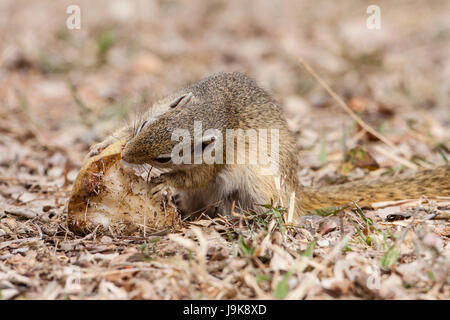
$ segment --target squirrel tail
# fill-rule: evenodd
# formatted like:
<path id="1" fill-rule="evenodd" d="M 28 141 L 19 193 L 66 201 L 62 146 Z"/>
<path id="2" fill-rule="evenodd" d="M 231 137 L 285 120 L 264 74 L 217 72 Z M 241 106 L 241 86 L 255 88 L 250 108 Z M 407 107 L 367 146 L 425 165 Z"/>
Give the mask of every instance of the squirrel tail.
<path id="1" fill-rule="evenodd" d="M 391 177 L 381 178 L 370 181 L 359 181 L 333 186 L 308 188 L 303 187 L 299 193 L 300 197 L 299 202 L 301 210 L 304 214 L 314 210 L 350 204 L 354 201 L 360 206 L 369 206 L 371 203 L 383 201 L 391 201 L 411 199 L 417 199 L 422 196 L 426 196 L 430 198 L 443 197 L 450 197 L 450 163 L 433 169 L 420 171 L 414 175 L 405 177 Z"/>

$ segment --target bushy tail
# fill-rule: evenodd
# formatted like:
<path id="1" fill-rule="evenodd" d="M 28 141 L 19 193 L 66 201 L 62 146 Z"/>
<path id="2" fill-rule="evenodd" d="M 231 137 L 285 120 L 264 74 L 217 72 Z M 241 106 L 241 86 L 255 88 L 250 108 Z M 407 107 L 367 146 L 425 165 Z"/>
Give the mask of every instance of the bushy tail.
<path id="1" fill-rule="evenodd" d="M 391 201 L 409 199 L 417 199 L 424 195 L 429 198 L 444 197 L 450 197 L 450 164 L 448 164 L 429 170 L 423 170 L 411 176 L 389 177 L 368 181 L 360 181 L 339 185 L 316 188 L 307 188 L 303 187 L 300 193 L 301 199 L 297 199 L 300 203 L 302 212 L 306 213 L 313 210 L 344 205 L 355 201 L 361 206 L 367 206 L 374 202 L 385 201 Z"/>

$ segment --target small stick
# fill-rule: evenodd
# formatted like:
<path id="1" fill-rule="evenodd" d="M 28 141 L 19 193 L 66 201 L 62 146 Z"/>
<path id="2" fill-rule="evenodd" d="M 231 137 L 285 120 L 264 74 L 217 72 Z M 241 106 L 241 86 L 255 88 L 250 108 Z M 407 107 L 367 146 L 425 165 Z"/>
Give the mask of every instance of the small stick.
<path id="1" fill-rule="evenodd" d="M 303 59 L 300 59 L 300 62 L 304 67 L 324 88 L 337 103 L 363 128 L 381 141 L 388 145 L 393 149 L 401 153 L 406 156 L 403 152 L 396 147 L 391 141 L 375 130 L 367 124 L 351 110 L 343 100 L 326 84 L 324 80 L 319 77 L 316 72 L 312 69 L 310 65 L 306 63 Z M 417 165 L 413 163 L 406 159 L 402 159 L 402 164 L 408 163 L 409 168 L 417 169 Z M 396 158 L 401 159 L 400 156 Z"/>
<path id="2" fill-rule="evenodd" d="M 293 217 L 295 206 L 295 190 L 293 193 L 292 191 L 289 202 L 289 206 L 287 218 L 287 223 L 291 223 L 293 219 Z"/>
<path id="3" fill-rule="evenodd" d="M 375 146 L 375 150 L 380 153 L 387 157 L 391 158 L 391 159 L 396 161 L 409 168 L 413 169 L 417 169 L 417 166 L 412 164 L 411 162 L 407 160 L 402 158 L 391 153 L 379 146 Z"/>

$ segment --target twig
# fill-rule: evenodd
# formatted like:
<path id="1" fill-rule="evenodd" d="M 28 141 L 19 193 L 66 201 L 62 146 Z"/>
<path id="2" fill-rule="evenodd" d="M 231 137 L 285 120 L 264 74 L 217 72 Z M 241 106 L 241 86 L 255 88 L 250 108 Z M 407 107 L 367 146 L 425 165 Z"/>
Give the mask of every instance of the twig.
<path id="1" fill-rule="evenodd" d="M 304 67 L 323 87 L 338 104 L 341 107 L 365 130 L 389 146 L 394 150 L 399 152 L 405 156 L 408 156 L 397 148 L 391 141 L 375 130 L 367 124 L 351 110 L 343 100 L 327 85 L 323 79 L 318 76 L 316 72 L 312 69 L 310 65 L 306 63 L 303 59 L 300 59 L 300 62 Z M 413 163 L 406 159 L 396 156 L 397 162 L 400 158 L 402 163 L 410 168 L 417 169 L 417 165 Z"/>
<path id="2" fill-rule="evenodd" d="M 2 249 L 11 245 L 12 244 L 16 244 L 26 242 L 36 242 L 41 240 L 40 238 L 34 237 L 32 238 L 25 238 L 13 240 L 2 242 L 0 245 L 0 249 Z"/>
<path id="3" fill-rule="evenodd" d="M 384 149 L 380 146 L 375 146 L 375 150 L 380 153 L 387 157 L 391 158 L 391 159 L 396 161 L 400 163 L 409 168 L 413 169 L 417 169 L 417 166 L 409 161 L 393 154 Z"/>

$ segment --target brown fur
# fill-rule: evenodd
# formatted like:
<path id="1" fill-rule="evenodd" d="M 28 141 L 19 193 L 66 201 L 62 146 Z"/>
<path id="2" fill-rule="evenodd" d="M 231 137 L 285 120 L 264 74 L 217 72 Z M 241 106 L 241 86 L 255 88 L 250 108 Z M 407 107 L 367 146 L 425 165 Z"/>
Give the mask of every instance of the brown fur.
<path id="1" fill-rule="evenodd" d="M 303 197 L 301 203 L 301 211 L 306 212 L 325 207 L 338 206 L 346 204 L 352 201 L 356 201 L 361 206 L 367 206 L 374 202 L 385 201 L 391 201 L 409 199 L 417 199 L 423 196 L 431 198 L 435 198 L 439 196 L 450 196 L 450 166 L 449 164 L 429 170 L 418 171 L 415 175 L 396 177 L 387 177 L 369 181 L 359 181 L 340 185 L 330 186 L 322 188 L 302 188 Z"/>
<path id="2" fill-rule="evenodd" d="M 315 209 L 345 204 L 351 201 L 357 201 L 361 206 L 377 201 L 406 199 L 424 196 L 450 196 L 450 164 L 431 170 L 423 171 L 412 177 L 404 178 L 387 178 L 369 182 L 365 181 L 323 188 L 306 188 L 299 185 L 296 176 L 298 170 L 297 151 L 294 135 L 289 131 L 279 104 L 253 81 L 240 73 L 223 73 L 214 75 L 186 87 L 156 104 L 159 111 L 157 117 L 150 118 L 141 129 L 135 132 L 122 153 L 122 158 L 127 162 L 140 164 L 147 163 L 157 167 L 170 168 L 171 172 L 164 175 L 165 181 L 178 192 L 179 204 L 183 212 L 190 213 L 205 210 L 210 214 L 218 212 L 229 215 L 233 203 L 242 209 L 260 212 L 264 209 L 257 204 L 265 204 L 279 200 L 281 194 L 282 201 L 286 205 L 291 192 L 296 191 L 296 214 L 303 214 Z M 171 133 L 176 128 L 186 128 L 192 133 L 195 120 L 202 121 L 203 129 L 215 128 L 220 130 L 225 137 L 225 129 L 270 129 L 275 128 L 279 130 L 279 175 L 284 183 L 280 191 L 277 187 L 273 176 L 261 175 L 259 165 L 219 164 L 179 165 L 158 163 L 155 159 L 159 156 L 169 154 L 176 143 L 171 140 Z M 181 107 L 169 107 L 184 99 Z"/>

